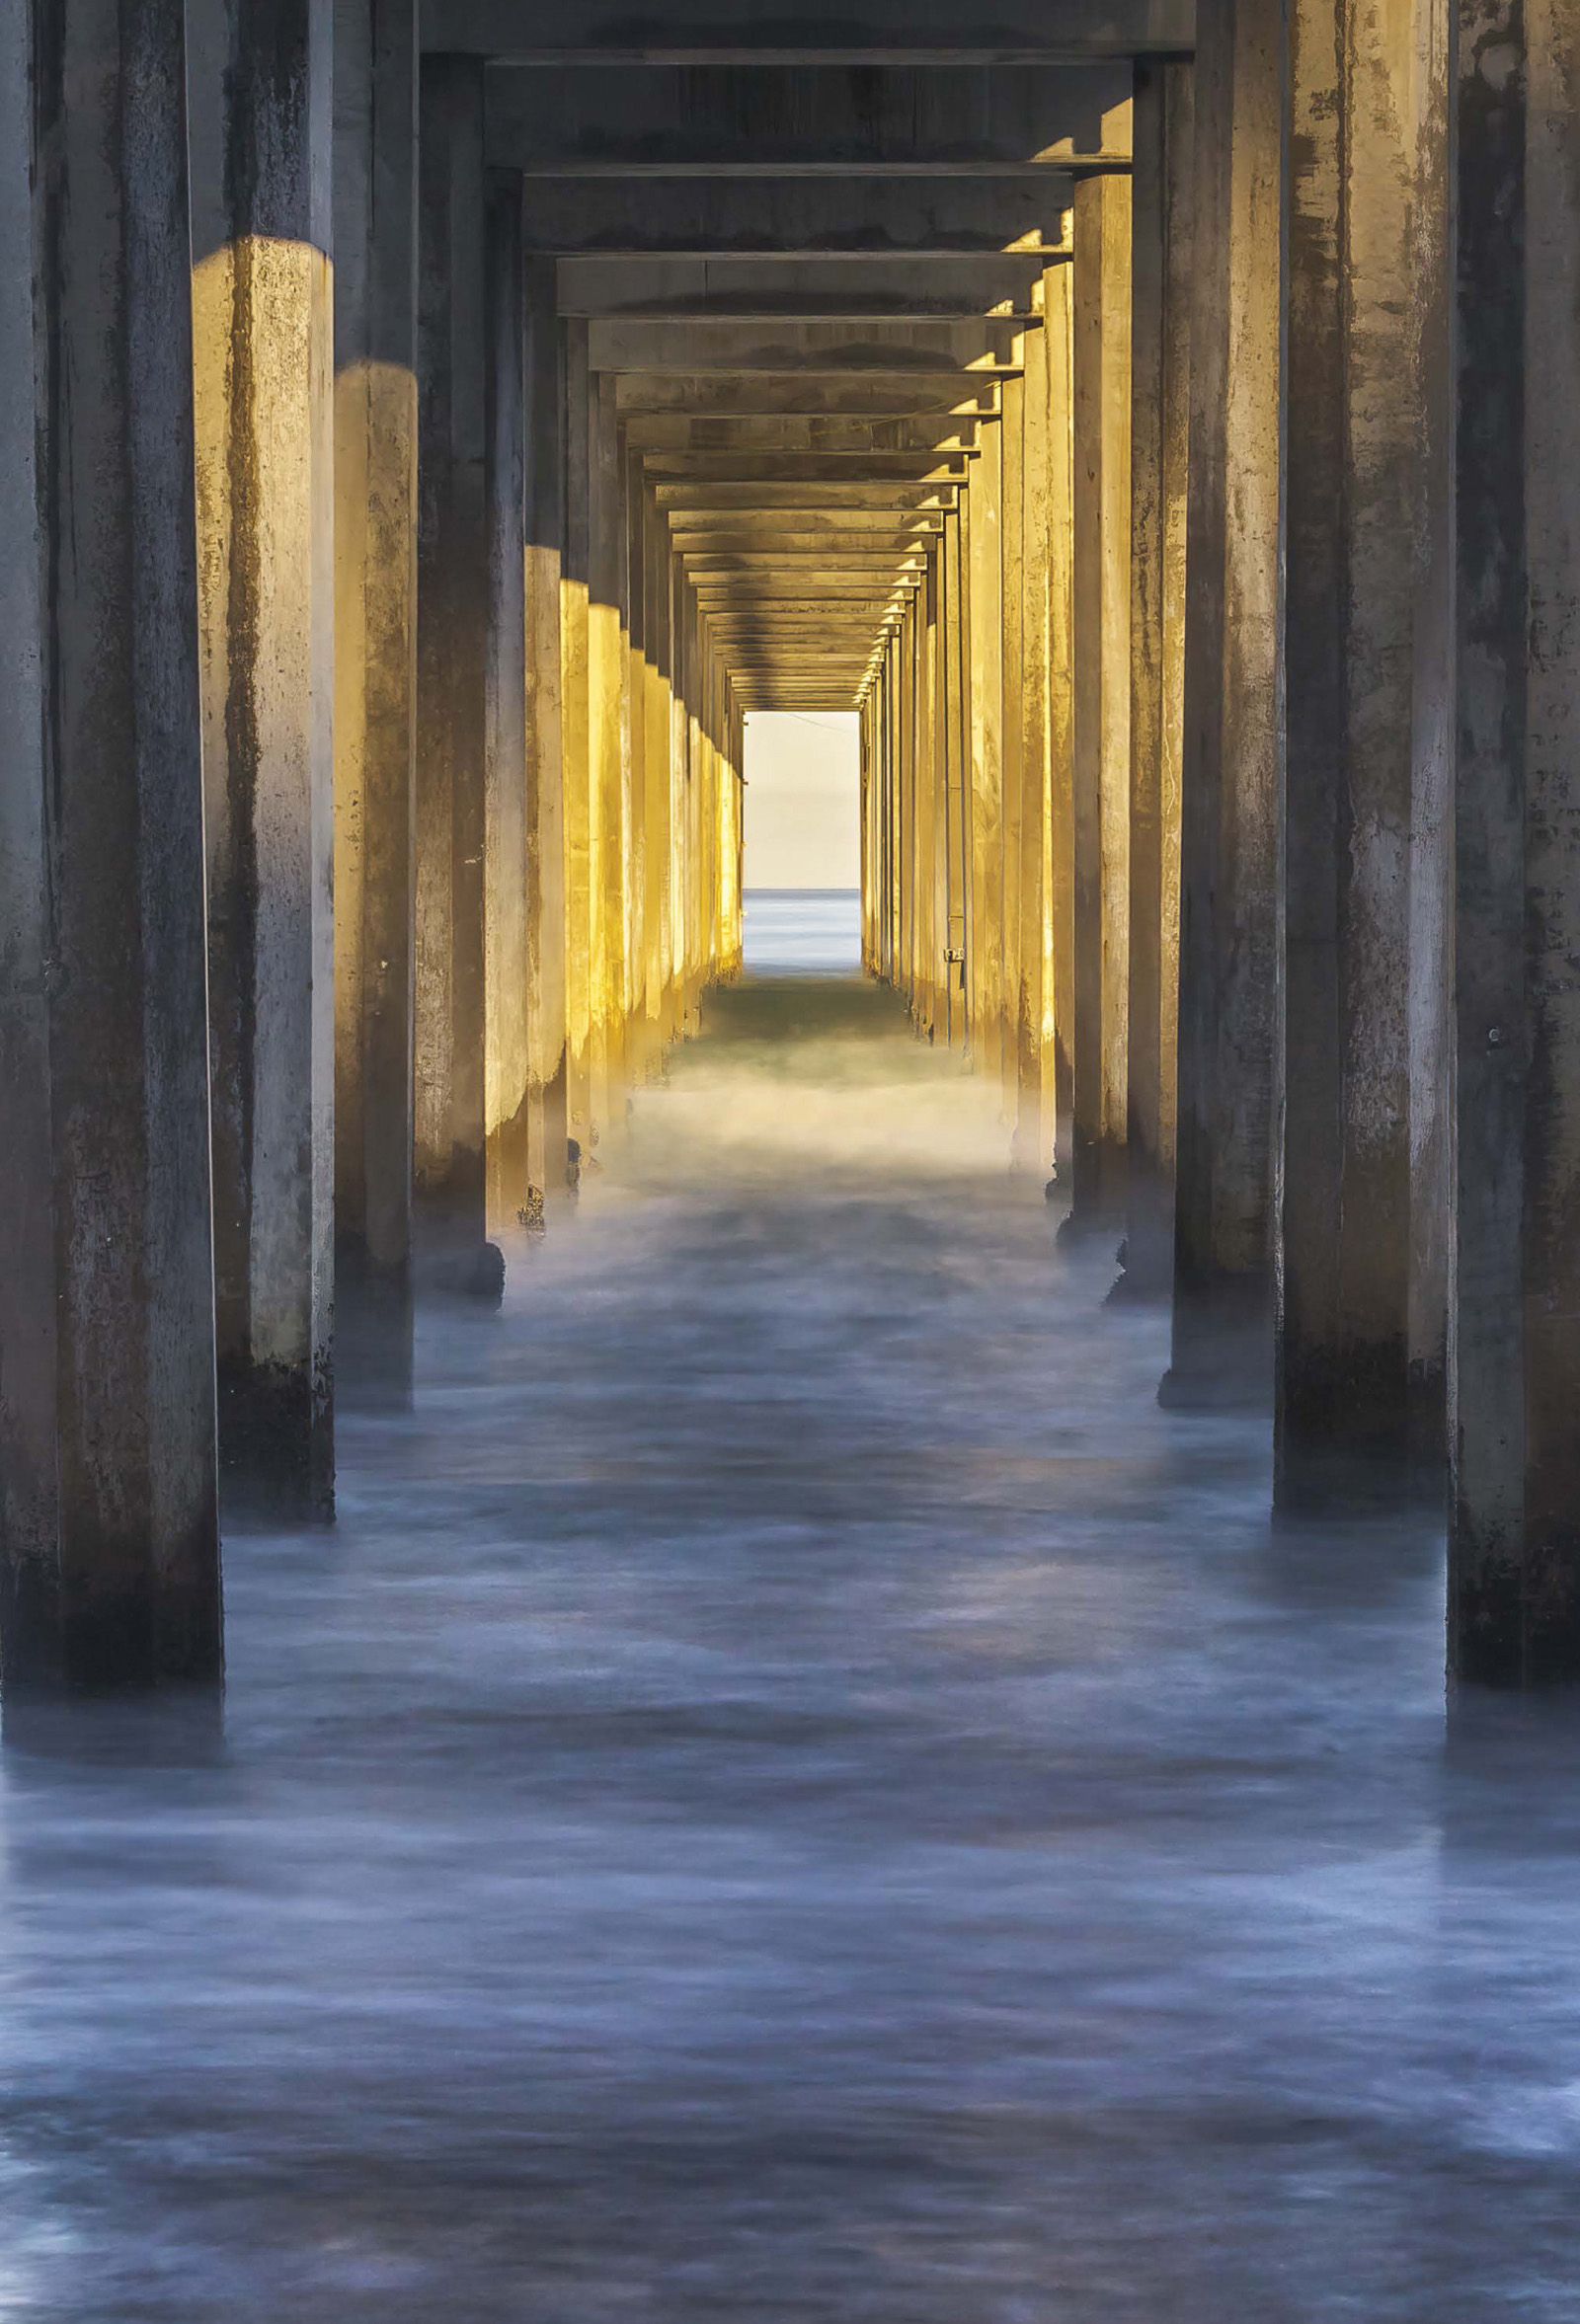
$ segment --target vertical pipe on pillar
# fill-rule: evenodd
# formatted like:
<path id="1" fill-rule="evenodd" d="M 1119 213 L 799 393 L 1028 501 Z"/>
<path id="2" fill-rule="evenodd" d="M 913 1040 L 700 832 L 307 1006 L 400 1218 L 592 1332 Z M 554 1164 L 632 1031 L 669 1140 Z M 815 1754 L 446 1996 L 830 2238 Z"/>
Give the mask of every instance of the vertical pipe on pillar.
<path id="1" fill-rule="evenodd" d="M 1462 1680 L 1537 1685 L 1580 1674 L 1580 838 L 1573 805 L 1580 688 L 1580 127 L 1572 97 L 1580 67 L 1580 19 L 1568 0 L 1478 0 L 1460 15 L 1458 93 L 1458 509 L 1457 1282 L 1451 1361 L 1453 1483 L 1449 1553 L 1449 1666 Z"/>
<path id="2" fill-rule="evenodd" d="M 337 12 L 334 79 L 335 614 L 334 741 L 336 1367 L 342 1396 L 350 1382 L 405 1396 L 410 1390 L 417 522 L 418 466 L 416 357 L 418 29 L 416 0 L 344 0 Z"/>
<path id="3" fill-rule="evenodd" d="M 1410 985 L 1416 585 L 1424 426 L 1420 379 L 1423 310 L 1441 299 L 1443 285 L 1417 269 L 1413 207 L 1416 176 L 1414 6 L 1368 13 L 1339 0 L 1292 0 L 1290 45 L 1284 1008 L 1275 1422 L 1275 1505 L 1296 1511 L 1399 1498 L 1411 1485 L 1409 1373 L 1411 1208 Z"/>
<path id="4" fill-rule="evenodd" d="M 525 601 L 526 637 L 525 724 L 527 803 L 529 1037 L 532 1101 L 528 1132 L 528 1170 L 531 1187 L 548 1202 L 563 1195 L 566 1183 L 566 1034 L 564 776 L 562 760 L 561 566 L 564 512 L 561 384 L 555 262 L 532 257 L 525 262 L 523 281 L 527 375 Z"/>
<path id="5" fill-rule="evenodd" d="M 221 1661 L 204 949 L 203 824 L 194 488 L 193 352 L 182 5 L 162 0 L 129 11 L 110 0 L 0 3 L 0 1070 L 8 1109 L 0 1155 L 0 1675 L 8 1721 L 24 1696 L 64 1687 L 217 1678 Z"/>
<path id="6" fill-rule="evenodd" d="M 1203 16 L 1195 66 L 1193 276 L 1183 749 L 1181 787 L 1181 916 L 1172 1367 L 1160 1387 L 1161 1401 L 1181 1408 L 1247 1405 L 1266 1410 L 1271 1391 L 1273 1085 L 1277 979 L 1277 804 L 1281 779 L 1282 112 L 1285 73 L 1283 0 L 1226 0 Z"/>
<path id="7" fill-rule="evenodd" d="M 1166 1300 L 1172 1284 L 1173 1175 L 1177 1078 L 1180 784 L 1185 595 L 1185 527 L 1189 426 L 1189 295 L 1192 226 L 1192 67 L 1186 62 L 1138 64 L 1134 105 L 1130 895 L 1131 929 L 1128 1064 L 1127 1255 L 1122 1296 Z"/>
<path id="8" fill-rule="evenodd" d="M 333 928 L 334 438 L 331 234 L 331 0 L 190 0 L 189 32 L 195 389 L 208 889 L 216 1315 L 221 1473 L 238 1499 L 274 1516 L 318 1519 L 333 1516 L 334 932 Z"/>
<path id="9" fill-rule="evenodd" d="M 1074 230 L 1074 995 L 1073 1162 L 1070 1211 L 1062 1232 L 1110 1233 L 1123 1217 L 1129 979 L 1130 590 L 1130 187 L 1128 177 L 1098 176 L 1077 182 Z"/>
<path id="10" fill-rule="evenodd" d="M 485 490 L 487 568 L 484 764 L 485 1088 L 486 1231 L 491 1237 L 533 1223 L 528 1203 L 529 1035 L 527 765 L 526 756 L 525 330 L 521 178 L 515 172 L 489 172 L 485 236 Z"/>

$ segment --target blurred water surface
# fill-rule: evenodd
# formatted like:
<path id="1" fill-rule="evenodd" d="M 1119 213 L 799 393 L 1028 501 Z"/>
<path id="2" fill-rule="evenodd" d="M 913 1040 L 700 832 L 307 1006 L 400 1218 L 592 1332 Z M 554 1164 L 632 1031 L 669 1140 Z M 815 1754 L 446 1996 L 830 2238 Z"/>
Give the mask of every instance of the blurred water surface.
<path id="1" fill-rule="evenodd" d="M 514 1264 L 503 1312 L 425 1315 L 414 1415 L 343 1420 L 339 1527 L 230 1543 L 225 1720 L 109 1710 L 15 1735 L 0 1771 L 0 2318 L 158 2324 L 1127 2324 L 1574 2318 L 1580 2139 L 1580 1722 L 1565 1701 L 1442 1706 L 1441 1546 L 1429 1528 L 1271 1535 L 1265 1431 L 1159 1412 L 1163 1320 L 1099 1308 L 1103 1270 L 1057 1256 L 1040 1185 L 1010 1178 L 984 1095 L 859 984 L 755 982 L 720 1000 L 569 1222 Z"/>
<path id="2" fill-rule="evenodd" d="M 768 975 L 856 974 L 861 962 L 860 893 L 858 890 L 795 890 L 747 888 L 743 894 L 743 937 L 745 964 L 750 972 Z"/>

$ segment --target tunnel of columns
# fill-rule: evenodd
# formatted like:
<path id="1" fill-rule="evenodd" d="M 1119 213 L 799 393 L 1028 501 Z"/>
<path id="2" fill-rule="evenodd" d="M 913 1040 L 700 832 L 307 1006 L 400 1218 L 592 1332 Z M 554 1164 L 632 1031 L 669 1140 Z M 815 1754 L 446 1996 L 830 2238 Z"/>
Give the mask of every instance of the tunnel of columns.
<path id="1" fill-rule="evenodd" d="M 219 1514 L 331 1517 L 335 1390 L 402 1394 L 416 1300 L 491 1296 L 623 1132 L 628 1100 L 742 961 L 743 720 L 753 711 L 860 711 L 864 964 L 999 1100 L 1006 1152 L 1062 1240 L 1117 1252 L 1116 1298 L 1172 1301 L 1171 1406 L 1266 1412 L 1280 1515 L 1448 1504 L 1450 1671 L 1507 1684 L 1580 1675 L 1580 833 L 1570 793 L 1580 702 L 1580 33 L 1573 10 L 1298 0 L 1009 0 L 974 13 L 931 0 L 680 0 L 663 11 L 571 0 L 0 0 L 0 714 L 6 1124 L 0 1226 L 1 1630 L 7 1692 L 218 1671 Z"/>

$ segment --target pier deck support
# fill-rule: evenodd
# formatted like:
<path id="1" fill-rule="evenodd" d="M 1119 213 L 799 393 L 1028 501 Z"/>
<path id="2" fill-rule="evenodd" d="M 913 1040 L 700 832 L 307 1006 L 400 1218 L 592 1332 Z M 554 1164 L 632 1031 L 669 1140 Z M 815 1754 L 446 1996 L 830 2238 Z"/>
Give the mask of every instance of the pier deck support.
<path id="1" fill-rule="evenodd" d="M 327 1518 L 333 1511 L 334 933 L 333 929 L 334 447 L 330 166 L 331 0 L 193 0 L 189 13 L 197 445 L 208 896 L 217 1353 L 222 1475 L 237 1503 L 272 1516 Z"/>
<path id="2" fill-rule="evenodd" d="M 181 0 L 123 9 L 110 0 L 5 1 L 0 7 L 0 1076 L 7 1123 L 0 1144 L 0 1682 L 6 1699 L 64 1688 L 218 1677 L 221 1656 L 206 1041 L 204 888 L 184 36 Z"/>

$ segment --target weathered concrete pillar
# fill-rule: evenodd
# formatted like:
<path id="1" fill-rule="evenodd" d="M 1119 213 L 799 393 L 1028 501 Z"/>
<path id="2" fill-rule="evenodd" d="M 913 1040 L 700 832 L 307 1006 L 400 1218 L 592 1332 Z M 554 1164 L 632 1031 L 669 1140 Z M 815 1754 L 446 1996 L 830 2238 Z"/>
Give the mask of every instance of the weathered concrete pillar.
<path id="1" fill-rule="evenodd" d="M 0 1680 L 8 1712 L 30 1691 L 219 1676 L 221 1657 L 204 965 L 205 942 L 184 39 L 181 0 L 124 10 L 112 0 L 4 0 L 0 8 L 0 1068 L 7 1123 L 0 1144 Z"/>
<path id="2" fill-rule="evenodd" d="M 1074 495 L 1073 519 L 1074 1059 L 1071 1204 L 1066 1228 L 1073 1233 L 1116 1233 L 1124 1214 L 1129 982 L 1131 196 L 1128 178 L 1103 175 L 1078 181 L 1075 199 L 1073 280 Z"/>
<path id="3" fill-rule="evenodd" d="M 968 774 L 969 752 L 966 649 L 969 638 L 969 613 L 962 603 L 967 560 L 962 551 L 963 512 L 955 507 L 944 514 L 940 565 L 943 582 L 941 704 L 946 758 L 944 774 L 945 839 L 942 855 L 943 889 L 942 917 L 945 934 L 946 1004 L 942 1030 L 948 1044 L 964 1043 L 969 1037 L 969 787 Z"/>
<path id="4" fill-rule="evenodd" d="M 976 1073 L 995 1085 L 1002 1071 L 999 1001 L 1003 970 L 1003 932 L 1001 910 L 1002 827 L 1003 625 L 1001 502 L 1002 466 L 1001 421 L 995 418 L 981 425 L 968 497 L 969 616 L 967 695 L 971 756 L 970 800 L 972 1053 Z"/>
<path id="5" fill-rule="evenodd" d="M 1025 346 L 1023 502 L 1020 533 L 1021 656 L 1021 789 L 1019 936 L 1015 1023 L 1018 1091 L 1014 1152 L 1017 1166 L 1047 1176 L 1054 1166 L 1054 1063 L 1052 1039 L 1051 897 L 1052 730 L 1050 716 L 1050 674 L 1053 573 L 1050 493 L 1051 438 L 1049 331 L 1046 327 L 1028 332 Z"/>
<path id="6" fill-rule="evenodd" d="M 282 1517 L 333 1515 L 333 923 L 334 422 L 330 182 L 332 0 L 190 0 L 189 25 L 197 460 L 208 889 L 217 1354 L 221 1472 L 238 1501 Z"/>
<path id="7" fill-rule="evenodd" d="M 563 473 L 565 533 L 562 561 L 561 627 L 562 673 L 561 716 L 565 864 L 565 968 L 568 1065 L 567 1108 L 569 1148 L 585 1159 L 591 1153 L 592 1040 L 592 966 L 590 867 L 589 694 L 589 421 L 588 325 L 572 319 L 562 326 Z"/>
<path id="8" fill-rule="evenodd" d="M 1048 944 L 1045 956 L 1045 1007 L 1052 1003 L 1056 1182 L 1067 1188 L 1072 1184 L 1074 1047 L 1076 1007 L 1074 829 L 1074 352 L 1073 267 L 1062 262 L 1044 269 L 1042 280 L 1048 363 L 1048 504 L 1050 814 L 1045 898 Z"/>
<path id="9" fill-rule="evenodd" d="M 485 801 L 488 583 L 485 473 L 485 209 L 482 142 L 483 77 L 479 60 L 434 55 L 423 60 L 421 95 L 419 345 L 420 431 L 415 1168 L 422 1268 L 436 1284 L 493 1294 L 501 1282 L 499 1254 L 487 1240 L 485 1141 Z"/>
<path id="10" fill-rule="evenodd" d="M 995 1001 L 998 1016 L 1000 1112 L 1011 1132 L 1011 1159 L 1017 1158 L 1020 1076 L 1018 1017 L 1021 962 L 1020 927 L 1024 802 L 1025 686 L 1023 622 L 1025 562 L 1023 532 L 1024 507 L 1025 383 L 1021 375 L 1005 379 L 1001 388 L 1002 484 L 1000 509 L 1000 584 L 1002 611 L 1002 812 L 998 883 L 1000 934 Z M 1017 337 L 1017 350 L 1024 360 L 1025 337 Z"/>
<path id="11" fill-rule="evenodd" d="M 592 1125 L 594 1144 L 609 1134 L 624 1115 L 625 842 L 623 732 L 623 649 L 621 611 L 623 544 L 614 374 L 593 372 L 590 378 L 590 547 L 588 638 L 589 760 L 589 880 L 592 968 Z"/>
<path id="12" fill-rule="evenodd" d="M 484 754 L 485 1075 L 484 1098 L 487 1231 L 491 1237 L 533 1226 L 528 1151 L 530 1101 L 528 909 L 529 889 L 526 744 L 525 341 L 521 178 L 515 173 L 491 172 L 488 179 L 485 265 L 487 622 Z"/>
<path id="13" fill-rule="evenodd" d="M 1400 1496 L 1411 1486 L 1409 1370 L 1412 1139 L 1410 1026 L 1417 581 L 1424 426 L 1420 366 L 1424 311 L 1442 306 L 1445 284 L 1416 261 L 1416 7 L 1404 5 L 1364 17 L 1328 0 L 1294 0 L 1290 17 L 1290 182 L 1286 612 L 1285 953 L 1274 1502 L 1283 1511 L 1321 1509 Z M 1432 961 L 1446 965 L 1440 928 Z"/>
<path id="14" fill-rule="evenodd" d="M 526 661 L 528 1029 L 533 1099 L 528 1131 L 528 1169 L 531 1186 L 552 1203 L 566 1193 L 566 1039 L 564 783 L 562 753 L 561 564 L 564 516 L 561 370 L 554 261 L 534 258 L 525 263 L 524 290 L 527 350 L 526 478 Z"/>
<path id="15" fill-rule="evenodd" d="M 1194 195 L 1192 165 L 1192 68 L 1188 62 L 1144 63 L 1137 68 L 1134 104 L 1130 897 L 1126 1271 L 1115 1291 L 1125 1297 L 1163 1301 L 1171 1292 L 1178 1003 L 1180 762 L 1183 730 L 1186 512 L 1189 430 L 1189 303 Z"/>
<path id="16" fill-rule="evenodd" d="M 1223 0 L 1203 14 L 1195 65 L 1195 180 L 1181 854 L 1181 904 L 1173 1359 L 1159 1396 L 1176 1407 L 1266 1406 L 1271 1401 L 1273 1085 L 1277 982 L 1278 806 L 1281 778 L 1281 204 L 1285 43 L 1282 0 Z"/>
<path id="17" fill-rule="evenodd" d="M 917 1032 L 931 1042 L 939 1020 L 943 990 L 943 938 L 937 912 L 937 863 L 941 845 L 939 734 L 937 704 L 939 655 L 939 585 L 936 548 L 930 548 L 924 577 L 917 600 L 921 632 L 918 678 L 921 760 L 916 824 L 917 989 L 911 1016 Z"/>
<path id="18" fill-rule="evenodd" d="M 672 718 L 671 699 L 672 659 L 668 526 L 648 487 L 644 511 L 643 540 L 644 640 L 647 676 L 644 751 L 646 857 L 647 1036 L 650 1057 L 657 1058 L 672 1035 Z"/>
<path id="19" fill-rule="evenodd" d="M 1461 15 L 1458 105 L 1458 1234 L 1449 1588 L 1450 1668 L 1461 1678 L 1495 1684 L 1540 1683 L 1580 1673 L 1580 847 L 1573 801 L 1580 672 L 1580 121 L 1572 98 L 1580 63 L 1580 15 L 1571 3 L 1520 11 L 1503 0 L 1483 0 Z"/>
<path id="20" fill-rule="evenodd" d="M 416 298 L 418 33 L 416 0 L 344 0 L 337 12 L 334 79 L 335 606 L 335 1221 L 337 1368 L 340 1390 L 410 1391 L 412 1337 L 411 1280 L 417 472 Z"/>

